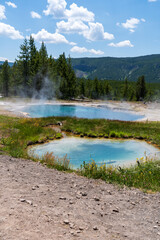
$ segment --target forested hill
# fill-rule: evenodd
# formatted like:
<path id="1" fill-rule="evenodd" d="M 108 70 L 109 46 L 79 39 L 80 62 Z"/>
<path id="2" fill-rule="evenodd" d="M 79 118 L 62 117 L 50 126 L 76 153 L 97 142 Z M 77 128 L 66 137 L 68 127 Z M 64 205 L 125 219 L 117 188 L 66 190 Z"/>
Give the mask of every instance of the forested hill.
<path id="1" fill-rule="evenodd" d="M 72 65 L 78 77 L 83 77 L 93 79 L 96 77 L 99 79 L 118 80 L 123 80 L 127 77 L 129 81 L 137 81 L 138 76 L 144 75 L 147 82 L 160 82 L 160 54 L 156 54 L 158 55 L 151 55 L 138 57 L 116 58 L 112 57 L 92 58 L 76 58 L 72 59 Z"/>

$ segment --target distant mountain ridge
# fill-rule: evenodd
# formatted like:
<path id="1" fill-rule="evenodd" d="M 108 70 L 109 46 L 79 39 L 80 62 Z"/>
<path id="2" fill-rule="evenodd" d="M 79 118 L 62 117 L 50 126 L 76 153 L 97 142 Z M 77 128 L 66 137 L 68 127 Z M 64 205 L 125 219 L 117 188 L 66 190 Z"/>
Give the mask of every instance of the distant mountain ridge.
<path id="1" fill-rule="evenodd" d="M 90 58 L 72 58 L 72 64 L 77 76 L 77 77 L 81 77 L 93 79 L 96 77 L 99 79 L 118 80 L 123 80 L 126 78 L 131 81 L 137 81 L 138 76 L 144 75 L 147 82 L 160 82 L 160 54 L 154 54 L 156 55 L 151 55 L 136 57 L 117 58 L 113 57 Z"/>
<path id="2" fill-rule="evenodd" d="M 12 62 L 8 62 L 9 66 L 13 66 L 14 63 Z M 4 61 L 0 61 L 0 65 L 3 65 Z"/>

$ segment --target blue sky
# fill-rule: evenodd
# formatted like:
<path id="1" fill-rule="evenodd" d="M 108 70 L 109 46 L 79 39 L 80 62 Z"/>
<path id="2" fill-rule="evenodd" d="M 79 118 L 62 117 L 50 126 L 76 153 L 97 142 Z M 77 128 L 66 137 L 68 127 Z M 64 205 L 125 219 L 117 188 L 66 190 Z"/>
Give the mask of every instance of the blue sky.
<path id="1" fill-rule="evenodd" d="M 47 46 L 48 54 L 56 58 L 63 52 L 72 57 L 103 57 L 107 56 L 120 57 L 129 57 L 153 54 L 160 54 L 160 0 L 86 0 L 17 0 L 9 1 L 0 0 L 0 60 L 8 59 L 13 62 L 19 53 L 19 48 L 25 39 L 31 35 L 35 38 L 37 49 L 43 40 Z"/>

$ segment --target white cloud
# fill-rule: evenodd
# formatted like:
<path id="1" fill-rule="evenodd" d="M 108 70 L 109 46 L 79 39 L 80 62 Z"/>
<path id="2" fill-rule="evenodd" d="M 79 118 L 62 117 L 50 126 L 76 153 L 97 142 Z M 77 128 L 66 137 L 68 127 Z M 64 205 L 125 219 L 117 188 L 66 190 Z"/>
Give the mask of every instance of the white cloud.
<path id="1" fill-rule="evenodd" d="M 143 22 L 145 22 L 147 21 L 143 18 L 141 18 L 142 23 Z"/>
<path id="2" fill-rule="evenodd" d="M 94 23 L 94 19 L 95 17 L 94 13 L 90 11 L 86 8 L 82 6 L 78 6 L 74 3 L 70 5 L 68 9 L 67 8 L 67 2 L 64 0 L 48 0 L 48 2 L 47 9 L 43 11 L 45 15 L 53 15 L 55 19 L 56 18 L 67 19 L 68 21 L 63 20 L 57 23 L 57 28 L 56 32 L 59 33 L 66 33 L 71 34 L 76 33 L 81 35 L 85 38 L 90 41 L 105 40 L 110 40 L 114 39 L 114 35 L 104 31 L 104 28 L 102 24 L 98 22 Z"/>
<path id="3" fill-rule="evenodd" d="M 40 19 L 41 17 L 41 15 L 36 12 L 32 11 L 31 10 L 31 14 L 30 12 L 32 18 L 35 18 Z"/>
<path id="4" fill-rule="evenodd" d="M 84 24 L 82 21 L 78 20 L 69 19 L 68 22 L 62 21 L 58 22 L 57 25 L 57 32 L 68 33 L 77 33 L 81 35 L 87 39 L 87 40 L 91 41 L 106 40 L 110 40 L 114 39 L 114 35 L 106 32 L 104 32 L 104 28 L 102 24 L 97 22 L 96 23 L 90 22 L 89 21 L 88 25 Z"/>
<path id="5" fill-rule="evenodd" d="M 129 40 L 124 40 L 126 41 L 122 41 L 118 43 L 112 43 L 108 44 L 109 46 L 114 47 L 134 47 L 134 44 L 133 46 Z"/>
<path id="6" fill-rule="evenodd" d="M 84 53 L 89 53 L 97 55 L 102 55 L 105 53 L 100 50 L 90 49 L 86 49 L 88 48 L 75 46 L 69 50 L 72 52 L 81 53 L 81 54 Z"/>
<path id="7" fill-rule="evenodd" d="M 47 6 L 47 10 L 45 10 L 43 11 L 46 16 L 51 15 L 52 15 L 56 18 L 64 18 L 65 14 L 65 12 L 67 4 L 65 0 L 47 0 L 48 4 Z"/>
<path id="8" fill-rule="evenodd" d="M 46 16 L 51 15 L 58 19 L 69 19 L 73 18 L 74 20 L 89 21 L 94 21 L 94 13 L 93 13 L 86 8 L 85 8 L 82 6 L 78 7 L 77 4 L 74 3 L 70 5 L 69 9 L 65 8 L 67 7 L 67 2 L 64 0 L 47 0 L 48 3 L 47 8 L 47 9 L 43 11 Z"/>
<path id="9" fill-rule="evenodd" d="M 158 0 L 148 0 L 148 2 L 156 2 Z"/>
<path id="10" fill-rule="evenodd" d="M 0 20 L 5 19 L 6 19 L 5 12 L 5 6 L 1 5 L 0 6 Z"/>
<path id="11" fill-rule="evenodd" d="M 15 40 L 16 39 L 22 39 L 24 38 L 21 34 L 20 32 L 10 25 L 3 23 L 0 22 L 0 35 L 3 35 Z"/>
<path id="12" fill-rule="evenodd" d="M 77 20 L 76 21 L 69 19 L 67 22 L 63 21 L 58 22 L 57 25 L 57 32 L 68 33 L 66 34 L 73 33 L 80 33 L 84 31 L 87 31 L 89 29 L 88 26 L 81 21 Z"/>
<path id="13" fill-rule="evenodd" d="M 6 61 L 7 60 L 8 62 L 8 59 L 3 57 L 0 57 L 0 61 Z"/>
<path id="14" fill-rule="evenodd" d="M 118 23 L 117 22 L 117 26 L 121 26 L 126 29 L 129 29 L 130 32 L 134 32 L 138 25 L 139 24 L 142 22 L 145 22 L 145 19 L 143 18 L 139 19 L 135 18 L 129 18 L 131 19 L 127 19 L 125 23 L 120 23 L 122 24 Z"/>
<path id="15" fill-rule="evenodd" d="M 81 34 L 87 39 L 91 41 L 104 40 L 110 40 L 114 39 L 114 35 L 106 32 L 104 32 L 104 28 L 102 24 L 97 22 L 95 23 L 91 23 L 90 21 L 89 25 L 89 29 L 85 31 L 84 30 Z"/>
<path id="16" fill-rule="evenodd" d="M 68 19 L 72 18 L 70 19 L 85 21 L 87 22 L 94 21 L 94 12 L 93 14 L 90 10 L 89 12 L 88 9 L 83 7 L 83 6 L 78 7 L 77 4 L 73 3 L 74 4 L 70 5 L 70 10 L 67 10 L 66 8 L 65 15 Z"/>
<path id="17" fill-rule="evenodd" d="M 96 55 L 103 55 L 104 53 L 104 52 L 100 50 L 90 49 L 89 52 Z"/>
<path id="18" fill-rule="evenodd" d="M 17 5 L 15 3 L 8 1 L 10 2 L 5 2 L 7 5 L 12 7 L 13 8 L 17 8 Z"/>
<path id="19" fill-rule="evenodd" d="M 72 45 L 76 45 L 74 44 L 76 43 L 70 42 L 62 35 L 56 32 L 57 33 L 50 33 L 44 29 L 43 29 L 36 34 L 33 33 L 31 34 L 33 38 L 37 41 L 41 42 L 43 41 L 47 43 L 52 43 L 56 44 L 60 43 L 64 43 Z"/>

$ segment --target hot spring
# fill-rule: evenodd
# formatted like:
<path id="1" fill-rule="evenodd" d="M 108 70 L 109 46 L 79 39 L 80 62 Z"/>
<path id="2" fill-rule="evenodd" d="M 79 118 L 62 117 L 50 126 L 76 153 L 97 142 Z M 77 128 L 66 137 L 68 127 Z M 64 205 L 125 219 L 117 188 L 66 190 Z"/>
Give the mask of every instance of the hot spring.
<path id="1" fill-rule="evenodd" d="M 58 116 L 65 116 L 82 118 L 95 119 L 93 118 L 102 119 L 118 120 L 127 121 L 135 121 L 144 118 L 144 116 L 132 112 L 119 110 L 114 110 L 109 108 L 101 107 L 91 107 L 72 105 L 64 105 L 58 104 L 52 105 L 48 104 L 44 104 L 42 105 L 31 105 L 26 107 L 21 111 L 28 113 L 30 117 L 34 117 L 37 118 L 41 117 Z"/>
<path id="2" fill-rule="evenodd" d="M 62 139 L 53 141 L 46 144 L 40 145 L 33 147 L 29 150 L 29 154 L 32 154 L 41 157 L 46 153 L 49 152 L 49 153 L 53 152 L 53 155 L 57 157 L 62 158 L 67 154 L 67 158 L 69 158 L 71 165 L 75 168 L 79 168 L 83 161 L 87 163 L 93 160 L 98 164 L 102 164 L 123 165 L 131 163 L 136 163 L 136 159 L 150 155 L 155 156 L 156 152 L 158 152 L 157 148 L 144 142 L 137 141 L 133 140 L 124 141 L 99 139 L 95 140 L 96 139 L 92 139 L 73 137 L 68 137 Z"/>

